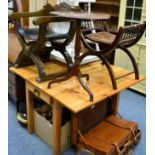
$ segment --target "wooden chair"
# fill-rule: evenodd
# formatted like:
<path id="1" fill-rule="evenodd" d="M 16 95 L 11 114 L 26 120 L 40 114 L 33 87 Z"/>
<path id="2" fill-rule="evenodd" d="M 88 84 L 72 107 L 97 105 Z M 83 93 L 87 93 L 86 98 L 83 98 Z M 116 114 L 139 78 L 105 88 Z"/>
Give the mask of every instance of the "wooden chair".
<path id="1" fill-rule="evenodd" d="M 114 89 L 117 89 L 117 85 L 116 80 L 133 73 L 135 74 L 135 79 L 139 79 L 139 73 L 137 65 L 134 57 L 128 48 L 134 45 L 139 41 L 143 34 L 146 28 L 146 23 L 142 23 L 144 24 L 140 24 L 122 27 L 119 28 L 118 32 L 114 34 L 107 31 L 102 31 L 102 29 L 99 29 L 95 28 L 93 29 L 99 32 L 91 33 L 90 33 L 92 30 L 91 28 L 91 31 L 89 29 L 83 30 L 82 34 L 81 34 L 84 44 L 89 48 L 89 52 L 83 54 L 81 57 L 80 61 L 82 61 L 86 56 L 90 55 L 94 55 L 98 57 L 103 61 L 107 68 L 109 72 L 109 73 L 112 83 Z M 134 71 L 120 77 L 115 77 L 115 75 L 109 62 L 107 59 L 108 55 L 115 51 L 116 48 L 119 48 L 126 53 L 129 57 L 132 63 L 134 70 Z M 90 46 L 86 40 L 89 40 L 99 44 L 102 45 L 100 49 L 98 50 L 95 49 Z"/>
<path id="2" fill-rule="evenodd" d="M 38 71 L 39 77 L 36 78 L 37 82 L 41 82 L 58 77 L 65 75 L 66 71 L 64 72 L 54 73 L 49 75 L 45 72 L 44 65 L 44 61 L 49 60 L 50 56 L 50 53 L 54 50 L 58 51 L 62 54 L 66 61 L 68 70 L 69 70 L 73 63 L 72 64 L 72 59 L 68 52 L 67 53 L 66 47 L 71 41 L 74 35 L 74 21 L 70 21 L 66 19 L 61 18 L 54 16 L 50 16 L 50 11 L 58 10 L 67 11 L 71 9 L 71 7 L 66 3 L 62 3 L 58 6 L 53 7 L 49 4 L 45 5 L 41 10 L 34 12 L 15 12 L 9 16 L 9 20 L 10 19 L 15 21 L 16 30 L 22 49 L 15 63 L 15 67 L 21 67 L 29 65 L 33 63 L 36 65 Z M 65 22 L 63 21 L 71 23 L 68 32 L 62 33 L 62 34 L 54 32 L 54 30 L 49 27 L 49 23 Z M 28 28 L 22 27 L 21 20 L 21 18 L 28 18 L 31 17 L 40 17 L 33 21 L 33 24 L 37 26 L 37 28 Z M 20 6 L 21 0 L 16 0 L 16 7 Z M 19 7 L 20 9 L 21 11 L 21 7 Z"/>

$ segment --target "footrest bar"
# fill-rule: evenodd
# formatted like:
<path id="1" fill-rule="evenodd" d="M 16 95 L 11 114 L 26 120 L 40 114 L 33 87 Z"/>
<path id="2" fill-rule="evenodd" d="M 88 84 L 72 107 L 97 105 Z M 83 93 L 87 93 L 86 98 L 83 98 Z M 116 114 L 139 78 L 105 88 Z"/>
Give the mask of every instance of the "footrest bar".
<path id="1" fill-rule="evenodd" d="M 129 73 L 128 73 L 118 77 L 116 77 L 116 80 L 120 79 L 124 77 L 134 73 L 134 71 Z"/>

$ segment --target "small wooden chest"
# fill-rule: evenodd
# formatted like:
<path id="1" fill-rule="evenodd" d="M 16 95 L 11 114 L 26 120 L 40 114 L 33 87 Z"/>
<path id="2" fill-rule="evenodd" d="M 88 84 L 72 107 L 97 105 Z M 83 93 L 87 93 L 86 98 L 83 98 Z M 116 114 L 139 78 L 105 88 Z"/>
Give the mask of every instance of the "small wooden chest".
<path id="1" fill-rule="evenodd" d="M 79 130 L 83 133 L 85 133 L 89 131 L 89 129 L 93 128 L 94 126 L 108 117 L 112 112 L 112 101 L 109 97 L 108 99 L 101 101 L 94 106 L 88 108 L 80 112 L 75 114 L 73 112 L 71 115 L 71 143 L 76 146 L 77 146 L 78 140 L 78 130 Z"/>

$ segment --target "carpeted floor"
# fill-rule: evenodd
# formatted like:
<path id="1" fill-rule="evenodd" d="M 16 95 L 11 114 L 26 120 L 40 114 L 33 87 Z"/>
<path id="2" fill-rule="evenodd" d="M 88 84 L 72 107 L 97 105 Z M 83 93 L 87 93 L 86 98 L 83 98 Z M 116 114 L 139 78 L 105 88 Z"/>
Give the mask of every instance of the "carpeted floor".
<path id="1" fill-rule="evenodd" d="M 8 155 L 51 155 L 52 151 L 51 148 L 38 138 L 35 134 L 31 134 L 31 135 L 28 133 L 26 128 L 21 127 L 19 123 L 17 122 L 15 117 L 16 113 L 16 111 L 15 104 L 12 103 L 10 99 L 8 101 L 8 137 L 9 135 L 8 144 Z M 126 90 L 121 93 L 120 99 L 119 112 L 124 118 L 135 121 L 139 123 L 139 126 L 142 131 L 142 137 L 140 141 L 133 151 L 133 155 L 146 155 L 146 106 L 145 102 L 146 100 L 145 96 L 134 92 L 130 90 Z M 64 152 L 63 155 L 74 155 L 76 154 L 74 148 L 70 148 Z"/>

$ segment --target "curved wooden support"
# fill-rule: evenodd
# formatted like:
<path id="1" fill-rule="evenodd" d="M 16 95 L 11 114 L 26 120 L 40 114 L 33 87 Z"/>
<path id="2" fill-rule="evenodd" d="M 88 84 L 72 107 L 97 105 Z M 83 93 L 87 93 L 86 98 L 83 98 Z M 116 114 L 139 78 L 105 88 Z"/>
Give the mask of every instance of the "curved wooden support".
<path id="1" fill-rule="evenodd" d="M 132 63 L 134 70 L 135 75 L 135 79 L 139 79 L 139 71 L 137 66 L 136 61 L 134 57 L 129 50 L 122 45 L 119 45 L 118 48 L 122 49 L 129 57 Z"/>
<path id="2" fill-rule="evenodd" d="M 89 75 L 87 74 L 83 74 L 79 73 L 76 75 L 81 85 L 84 89 L 84 91 L 85 89 L 88 94 L 89 94 L 90 100 L 91 101 L 93 101 L 93 95 L 89 88 L 85 85 L 81 79 L 81 77 L 86 77 L 87 80 L 89 80 Z M 68 72 L 70 73 L 66 76 L 65 77 L 50 81 L 48 84 L 47 88 L 51 88 L 51 84 L 55 83 L 62 82 L 69 79 L 69 78 L 73 76 L 72 72 Z"/>
<path id="3" fill-rule="evenodd" d="M 20 67 L 24 67 L 28 65 L 32 65 L 33 63 L 32 59 L 28 57 L 26 51 L 24 50 L 22 50 L 19 54 L 16 60 L 14 65 L 16 68 Z"/>
<path id="4" fill-rule="evenodd" d="M 39 82 L 43 82 L 49 80 L 58 78 L 64 76 L 68 73 L 67 71 L 63 71 L 55 73 L 54 73 L 47 75 L 45 71 L 44 65 L 42 61 L 38 56 L 31 54 L 31 57 L 34 62 L 36 66 L 38 71 L 39 77 L 36 78 L 36 81 Z"/>
<path id="5" fill-rule="evenodd" d="M 116 78 L 114 73 L 109 62 L 108 61 L 101 52 L 86 52 L 88 53 L 84 53 L 84 54 L 80 56 L 79 61 L 80 62 L 87 56 L 92 55 L 96 56 L 100 58 L 102 57 L 102 62 L 105 62 L 103 63 L 107 66 L 106 67 L 108 70 L 112 83 L 113 89 L 117 89 L 117 87 Z"/>
<path id="6" fill-rule="evenodd" d="M 46 75 L 44 68 L 44 65 L 40 58 L 38 56 L 31 53 L 29 53 L 31 58 L 35 64 L 37 68 L 39 76 L 39 78 L 44 78 Z M 39 82 L 41 80 L 38 79 L 37 81 Z"/>
<path id="7" fill-rule="evenodd" d="M 62 82 L 67 80 L 73 76 L 74 74 L 74 72 L 72 68 L 69 73 L 68 71 L 68 75 L 67 73 L 64 77 L 53 80 L 49 82 L 47 88 L 51 88 L 51 85 L 54 83 Z"/>
<path id="8" fill-rule="evenodd" d="M 62 82 L 67 80 L 73 76 L 75 76 L 73 75 L 77 76 L 78 79 L 81 85 L 84 89 L 89 95 L 90 101 L 93 101 L 93 95 L 89 88 L 84 84 L 81 78 L 84 77 L 85 77 L 88 82 L 89 78 L 89 75 L 87 74 L 81 74 L 79 68 L 78 70 L 78 65 L 76 64 L 75 63 L 73 68 L 73 65 L 71 69 L 68 73 L 69 74 L 65 74 L 67 75 L 61 78 L 56 79 L 49 82 L 47 88 L 51 88 L 51 85 L 54 83 Z"/>
<path id="9" fill-rule="evenodd" d="M 113 88 L 113 89 L 117 89 L 117 87 L 116 78 L 111 66 L 108 60 L 102 55 L 102 57 L 103 61 L 107 68 L 112 82 Z"/>
<path id="10" fill-rule="evenodd" d="M 65 59 L 68 69 L 69 71 L 73 65 L 72 57 L 70 56 L 67 50 L 66 50 L 61 51 L 63 52 L 59 51 L 63 56 Z"/>
<path id="11" fill-rule="evenodd" d="M 93 93 L 91 91 L 87 86 L 88 85 L 85 85 L 81 78 L 81 74 L 79 73 L 77 77 L 80 83 L 80 84 L 83 88 L 89 95 L 89 99 L 92 103 L 94 98 L 93 96 Z M 85 75 L 84 74 L 84 76 L 85 76 Z"/>
<path id="12" fill-rule="evenodd" d="M 82 77 L 86 78 L 87 82 L 89 79 L 89 75 L 87 74 L 81 74 L 80 72 L 80 77 Z"/>

